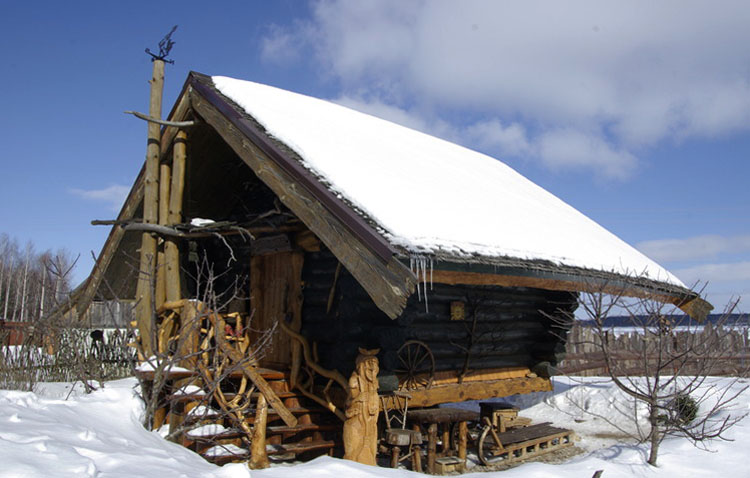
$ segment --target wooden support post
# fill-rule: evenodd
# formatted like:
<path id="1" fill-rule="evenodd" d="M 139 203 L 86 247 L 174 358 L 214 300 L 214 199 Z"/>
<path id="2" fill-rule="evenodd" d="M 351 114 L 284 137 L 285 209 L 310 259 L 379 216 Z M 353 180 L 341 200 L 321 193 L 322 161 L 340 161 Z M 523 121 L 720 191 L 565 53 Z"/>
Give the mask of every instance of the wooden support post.
<path id="1" fill-rule="evenodd" d="M 180 314 L 180 330 L 177 351 L 178 365 L 193 370 L 197 367 L 201 321 L 201 313 L 204 312 L 197 307 L 195 302 L 187 301 Z"/>
<path id="2" fill-rule="evenodd" d="M 173 147 L 173 161 L 171 171 L 171 180 L 167 224 L 172 225 L 182 222 L 182 210 L 186 162 L 186 146 L 187 134 L 183 131 L 178 131 Z M 181 292 L 179 248 L 176 238 L 168 237 L 165 244 L 166 294 L 166 301 L 175 301 L 181 299 Z"/>
<path id="3" fill-rule="evenodd" d="M 450 423 L 443 424 L 442 437 L 442 441 L 441 454 L 448 457 L 450 449 Z"/>
<path id="4" fill-rule="evenodd" d="M 268 407 L 267 402 L 263 394 L 259 394 L 258 399 L 253 429 L 253 433 L 251 441 L 251 457 L 248 466 L 252 469 L 258 469 L 267 468 L 270 464 L 266 450 L 266 435 Z"/>
<path id="5" fill-rule="evenodd" d="M 421 473 L 422 471 L 422 464 L 421 447 L 417 446 L 413 446 L 412 463 L 412 470 Z"/>
<path id="6" fill-rule="evenodd" d="M 152 425 L 152 430 L 158 430 L 165 423 L 167 411 L 167 407 L 159 407 L 154 411 L 154 415 Z"/>
<path id="7" fill-rule="evenodd" d="M 136 295 L 136 318 L 140 332 L 142 352 L 148 357 L 153 353 L 152 335 L 153 331 L 153 288 L 156 257 L 156 240 L 150 233 L 143 233 L 141 242 L 140 261 Z M 157 123 L 148 122 L 148 133 L 146 163 L 144 181 L 145 185 L 144 196 L 143 219 L 145 223 L 156 224 L 158 217 L 158 184 L 160 149 L 160 129 Z M 164 60 L 154 59 L 151 86 L 149 116 L 160 119 L 164 78 Z"/>
<path id="8" fill-rule="evenodd" d="M 431 423 L 428 428 L 428 439 L 427 462 L 427 468 L 426 472 L 429 474 L 435 474 L 435 467 L 437 447 L 437 424 Z"/>
<path id="9" fill-rule="evenodd" d="M 165 163 L 160 165 L 159 181 L 158 224 L 166 226 L 168 222 L 171 167 Z M 155 292 L 155 308 L 158 309 L 166 301 L 166 260 L 163 240 L 159 239 L 157 242 L 156 283 Z"/>
<path id="10" fill-rule="evenodd" d="M 198 353 L 200 344 L 200 334 L 201 310 L 198 303 L 186 300 L 182 305 L 180 313 L 179 336 L 176 353 L 177 365 L 192 370 L 196 370 L 199 359 Z M 169 414 L 169 426 L 170 433 L 176 431 L 185 419 L 185 403 L 177 401 L 172 403 Z M 176 390 L 196 382 L 196 378 L 186 378 L 174 381 L 173 388 Z"/>
<path id="11" fill-rule="evenodd" d="M 291 265 L 287 310 L 292 317 L 290 328 L 295 332 L 300 332 L 302 324 L 302 304 L 303 300 L 302 285 L 302 269 L 304 258 L 304 253 L 296 252 L 291 254 Z M 291 358 L 290 387 L 293 388 L 297 385 L 298 378 L 302 363 L 302 355 L 301 344 L 295 340 L 291 340 Z"/>
<path id="12" fill-rule="evenodd" d="M 398 468 L 400 450 L 399 446 L 394 445 L 391 450 L 391 459 L 390 466 L 395 469 Z"/>
<path id="13" fill-rule="evenodd" d="M 458 458 L 464 461 L 464 465 L 466 463 L 467 453 L 467 447 L 468 427 L 466 421 L 460 421 L 459 424 L 459 429 L 458 452 Z"/>

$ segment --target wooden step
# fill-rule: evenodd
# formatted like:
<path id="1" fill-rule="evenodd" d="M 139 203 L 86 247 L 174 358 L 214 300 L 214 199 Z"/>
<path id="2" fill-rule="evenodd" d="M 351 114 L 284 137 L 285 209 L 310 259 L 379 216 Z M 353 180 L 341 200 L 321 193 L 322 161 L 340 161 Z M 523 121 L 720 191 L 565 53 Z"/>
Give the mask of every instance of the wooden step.
<path id="1" fill-rule="evenodd" d="M 166 398 L 171 402 L 187 402 L 204 400 L 209 395 L 205 394 L 171 394 Z M 294 392 L 282 391 L 280 392 L 275 392 L 277 396 L 281 399 L 300 397 L 300 395 Z M 229 402 L 238 395 L 235 393 L 225 393 L 224 396 Z M 257 392 L 251 394 L 251 397 L 256 399 L 260 394 Z"/>
<path id="2" fill-rule="evenodd" d="M 268 381 L 286 381 L 288 376 L 287 373 L 275 370 L 263 368 L 258 368 L 257 370 L 264 379 Z M 198 377 L 200 375 L 195 371 L 177 370 L 162 372 L 168 380 L 177 380 L 194 377 Z M 155 375 L 155 371 L 136 371 L 135 376 L 142 380 L 152 381 Z M 241 369 L 231 371 L 227 376 L 227 378 L 236 379 L 241 379 L 244 375 Z"/>
<path id="3" fill-rule="evenodd" d="M 201 443 L 216 441 L 217 440 L 238 438 L 246 435 L 242 430 L 233 428 L 227 428 L 217 433 L 206 433 L 204 432 L 200 435 L 191 435 L 189 430 L 185 432 L 185 437 L 192 442 Z"/>
<path id="4" fill-rule="evenodd" d="M 332 431 L 341 430 L 343 425 L 341 424 L 316 424 L 313 423 L 309 424 L 299 424 L 295 427 L 281 426 L 267 426 L 267 434 L 298 433 L 308 431 Z"/>
<path id="5" fill-rule="evenodd" d="M 216 465 L 221 466 L 231 463 L 242 462 L 247 462 L 250 458 L 250 454 L 248 453 L 243 455 L 229 455 L 213 456 L 209 456 L 201 455 L 205 460 Z"/>
<path id="6" fill-rule="evenodd" d="M 295 415 L 309 414 L 313 414 L 332 413 L 328 410 L 322 407 L 316 407 L 299 406 L 295 407 L 287 407 L 290 412 Z M 278 417 L 278 413 L 270 407 L 268 413 L 269 418 L 274 416 L 274 418 Z M 244 413 L 247 415 L 255 415 L 255 409 L 249 409 Z"/>
<path id="7" fill-rule="evenodd" d="M 267 454 L 270 456 L 276 456 L 288 454 L 298 454 L 318 450 L 327 450 L 333 448 L 336 444 L 332 441 L 318 441 L 316 442 L 310 442 L 289 444 L 277 445 L 267 445 Z M 251 457 L 250 452 L 240 454 L 229 454 L 217 456 L 212 456 L 200 455 L 206 460 L 220 466 L 228 463 L 248 461 Z"/>
<path id="8" fill-rule="evenodd" d="M 290 453 L 293 454 L 298 454 L 310 451 L 319 450 L 330 449 L 335 446 L 335 442 L 323 440 L 324 441 L 316 441 L 297 443 L 274 445 L 267 445 L 267 454 L 270 456 Z"/>
<path id="9" fill-rule="evenodd" d="M 228 463 L 246 461 L 250 459 L 250 451 L 234 446 L 229 447 L 231 451 L 237 450 L 242 452 L 238 453 L 227 453 L 219 455 L 209 455 L 205 452 L 201 453 L 201 456 L 206 460 L 217 465 L 221 466 Z"/>

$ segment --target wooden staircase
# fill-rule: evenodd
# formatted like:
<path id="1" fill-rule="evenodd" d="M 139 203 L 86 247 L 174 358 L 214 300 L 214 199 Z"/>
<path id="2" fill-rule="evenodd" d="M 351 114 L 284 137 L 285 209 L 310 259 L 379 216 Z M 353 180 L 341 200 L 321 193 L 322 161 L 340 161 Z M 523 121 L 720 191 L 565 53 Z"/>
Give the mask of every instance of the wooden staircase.
<path id="1" fill-rule="evenodd" d="M 170 430 L 182 430 L 173 438 L 184 446 L 200 454 L 208 461 L 219 465 L 250 460 L 250 447 L 256 416 L 259 393 L 254 390 L 246 390 L 244 394 L 238 394 L 243 373 L 233 372 L 223 377 L 217 390 L 196 389 L 195 384 L 201 381 L 198 373 L 184 371 L 166 372 L 165 400 Z M 322 454 L 332 454 L 336 447 L 341 447 L 342 422 L 331 412 L 289 388 L 288 373 L 259 368 L 258 372 L 265 379 L 284 405 L 298 419 L 295 426 L 288 426 L 273 408 L 268 408 L 266 432 L 266 452 L 270 461 L 275 462 L 313 458 Z M 222 409 L 221 403 L 231 402 L 239 398 L 246 406 L 239 412 L 229 413 Z M 146 382 L 154 380 L 154 372 L 138 372 L 139 379 Z M 188 383 L 192 385 L 187 393 L 182 393 Z"/>

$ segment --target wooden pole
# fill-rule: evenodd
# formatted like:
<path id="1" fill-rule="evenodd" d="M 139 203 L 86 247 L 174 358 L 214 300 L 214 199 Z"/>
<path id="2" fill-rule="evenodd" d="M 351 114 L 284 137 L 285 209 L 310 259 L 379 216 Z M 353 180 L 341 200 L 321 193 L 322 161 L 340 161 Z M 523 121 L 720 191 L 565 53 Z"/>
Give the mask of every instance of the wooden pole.
<path id="1" fill-rule="evenodd" d="M 171 166 L 168 163 L 160 164 L 159 185 L 158 214 L 158 224 L 165 226 L 168 224 Z M 162 243 L 157 243 L 156 283 L 155 296 L 155 308 L 158 309 L 166 301 L 166 268 L 165 245 L 162 240 L 158 240 Z"/>
<path id="2" fill-rule="evenodd" d="M 422 464 L 421 447 L 417 446 L 413 446 L 412 465 L 412 470 L 421 473 L 422 471 Z"/>
<path id="3" fill-rule="evenodd" d="M 187 135 L 185 131 L 178 131 L 173 147 L 173 158 L 171 174 L 171 182 L 167 222 L 168 225 L 174 225 L 182 222 L 182 210 L 186 162 L 186 147 Z M 179 247 L 176 238 L 167 238 L 165 245 L 166 301 L 175 301 L 182 298 L 180 276 Z"/>
<path id="4" fill-rule="evenodd" d="M 287 309 L 290 313 L 292 318 L 290 328 L 297 333 L 301 330 L 302 322 L 302 306 L 303 302 L 302 283 L 302 270 L 304 258 L 304 253 L 294 252 L 291 258 L 291 280 L 289 284 L 288 302 Z M 290 385 L 293 389 L 297 383 L 302 364 L 302 353 L 300 341 L 295 340 L 291 340 L 291 362 Z"/>
<path id="5" fill-rule="evenodd" d="M 259 394 L 257 403 L 256 414 L 253 427 L 253 435 L 251 441 L 251 457 L 248 466 L 252 469 L 258 469 L 267 468 L 270 464 L 267 454 L 266 447 L 266 433 L 268 406 L 264 394 Z"/>
<path id="6" fill-rule="evenodd" d="M 426 472 L 429 474 L 435 474 L 436 455 L 437 431 L 437 424 L 433 423 L 428 426 L 428 438 L 427 461 L 427 468 Z"/>
<path id="7" fill-rule="evenodd" d="M 459 432 L 458 455 L 459 459 L 463 460 L 463 466 L 465 469 L 466 463 L 467 453 L 468 431 L 467 421 L 459 421 Z"/>
<path id="8" fill-rule="evenodd" d="M 140 333 L 142 351 L 147 358 L 153 354 L 152 334 L 153 330 L 152 317 L 154 308 L 153 299 L 153 287 L 156 258 L 156 240 L 150 233 L 142 233 L 139 271 L 136 295 L 137 304 L 136 309 L 136 318 Z M 146 163 L 144 180 L 145 184 L 143 215 L 144 222 L 150 224 L 156 224 L 158 217 L 158 185 L 160 146 L 160 129 L 158 124 L 148 122 L 148 133 Z M 154 118 L 161 118 L 161 108 L 164 79 L 164 60 L 154 58 L 150 94 L 150 102 L 149 115 Z"/>

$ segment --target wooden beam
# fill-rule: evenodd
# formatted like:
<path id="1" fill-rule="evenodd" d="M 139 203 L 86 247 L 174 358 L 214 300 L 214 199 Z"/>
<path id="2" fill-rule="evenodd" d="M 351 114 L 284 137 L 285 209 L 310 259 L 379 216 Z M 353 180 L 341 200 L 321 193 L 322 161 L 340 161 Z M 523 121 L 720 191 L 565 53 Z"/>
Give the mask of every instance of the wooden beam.
<path id="1" fill-rule="evenodd" d="M 300 186 L 279 166 L 241 132 L 231 121 L 206 99 L 193 90 L 191 94 L 191 103 L 194 110 L 219 133 L 238 155 L 279 198 L 337 257 L 365 289 L 378 307 L 392 319 L 400 315 L 415 287 L 416 279 L 413 273 L 393 256 L 385 262 L 361 241 L 351 233 L 347 226 L 323 206 L 311 192 Z"/>
<path id="2" fill-rule="evenodd" d="M 125 111 L 124 114 L 131 114 L 140 119 L 150 122 L 155 123 L 162 126 L 169 126 L 179 128 L 183 128 L 190 127 L 195 125 L 195 121 L 186 121 L 178 122 L 163 120 L 156 118 L 151 117 L 135 111 Z"/>
<path id="3" fill-rule="evenodd" d="M 550 379 L 537 377 L 529 378 L 524 377 L 490 381 L 471 382 L 460 384 L 443 385 L 426 389 L 410 390 L 409 393 L 412 397 L 409 402 L 409 407 L 427 407 L 444 403 L 471 400 L 482 400 L 492 398 L 543 391 L 552 391 L 552 385 Z"/>
<path id="4" fill-rule="evenodd" d="M 581 281 L 528 276 L 445 270 L 433 269 L 431 273 L 431 282 L 453 285 L 490 285 L 508 287 L 524 287 L 558 291 L 603 293 L 656 300 L 660 302 L 673 304 L 697 320 L 703 320 L 713 308 L 709 303 L 698 297 L 689 297 L 673 295 L 649 289 L 645 287 L 631 286 L 624 284 L 614 284 L 603 281 L 587 281 L 584 277 Z"/>

